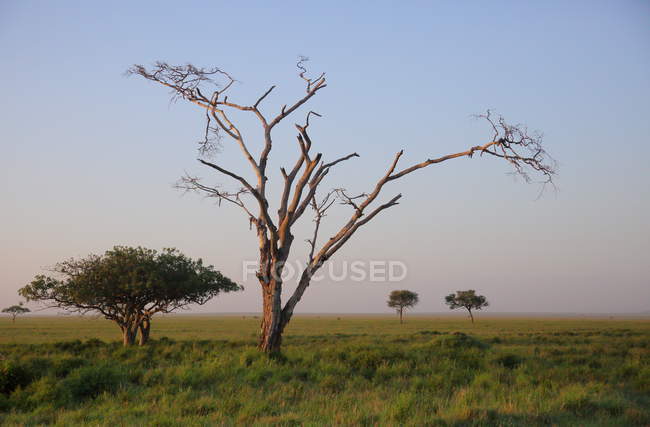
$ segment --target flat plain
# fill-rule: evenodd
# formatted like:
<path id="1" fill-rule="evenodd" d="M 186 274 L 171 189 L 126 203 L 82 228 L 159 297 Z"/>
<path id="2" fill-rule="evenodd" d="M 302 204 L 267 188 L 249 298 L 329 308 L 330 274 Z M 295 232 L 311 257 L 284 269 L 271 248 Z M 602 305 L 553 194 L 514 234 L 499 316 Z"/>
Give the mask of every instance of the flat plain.
<path id="1" fill-rule="evenodd" d="M 154 318 L 151 345 L 123 349 L 117 326 L 101 318 L 68 316 L 22 317 L 13 324 L 7 318 L 0 321 L 0 425 L 202 425 L 229 424 L 322 425 L 326 424 L 393 425 L 650 425 L 650 319 L 592 318 L 495 317 L 478 315 L 476 324 L 461 316 L 407 316 L 403 325 L 394 316 L 324 315 L 296 316 L 289 325 L 280 356 L 269 358 L 255 350 L 259 319 L 252 315 L 225 316 L 179 315 Z"/>

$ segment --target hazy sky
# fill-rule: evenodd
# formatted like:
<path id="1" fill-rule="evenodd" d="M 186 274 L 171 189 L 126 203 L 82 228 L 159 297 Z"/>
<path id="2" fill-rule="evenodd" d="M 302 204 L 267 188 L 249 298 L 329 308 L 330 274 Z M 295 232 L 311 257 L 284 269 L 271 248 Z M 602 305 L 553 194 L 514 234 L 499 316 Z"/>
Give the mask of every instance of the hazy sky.
<path id="1" fill-rule="evenodd" d="M 390 290 L 408 288 L 421 294 L 416 312 L 444 311 L 443 296 L 453 290 L 473 288 L 488 297 L 493 311 L 588 312 L 636 312 L 650 310 L 650 5 L 647 1 L 469 2 L 64 2 L 1 1 L 0 6 L 0 147 L 0 300 L 2 307 L 19 301 L 15 291 L 56 261 L 103 251 L 117 244 L 178 248 L 194 257 L 202 257 L 236 280 L 242 281 L 242 261 L 256 260 L 256 238 L 239 210 L 172 189 L 172 184 L 186 171 L 206 177 L 207 182 L 233 188 L 230 182 L 196 165 L 196 142 L 201 137 L 203 112 L 185 103 L 170 104 L 168 91 L 142 79 L 122 75 L 132 63 L 150 64 L 156 60 L 222 67 L 240 81 L 230 97 L 250 104 L 273 83 L 279 86 L 263 107 L 269 115 L 304 92 L 294 62 L 299 54 L 310 56 L 309 70 L 327 72 L 328 85 L 309 105 L 324 116 L 311 124 L 315 147 L 329 160 L 356 150 L 361 156 L 331 172 L 324 188 L 345 187 L 352 193 L 367 191 L 386 168 L 396 150 L 405 149 L 404 165 L 489 141 L 489 128 L 470 117 L 491 107 L 510 120 L 544 132 L 547 150 L 559 161 L 558 192 L 549 191 L 537 201 L 538 187 L 511 178 L 507 165 L 494 159 L 464 158 L 432 166 L 385 187 L 384 199 L 402 192 L 402 202 L 362 229 L 334 259 L 335 267 L 346 261 L 403 261 L 409 272 L 401 283 L 320 282 L 312 285 L 299 305 L 298 312 L 388 312 L 385 302 Z M 247 280 L 245 292 L 217 298 L 199 310 L 212 312 L 259 311 L 260 285 Z M 271 182 L 278 182 L 279 167 L 295 161 L 294 122 L 303 120 L 302 112 L 278 131 L 272 156 Z M 248 175 L 237 148 L 226 139 L 215 160 Z M 326 233 L 343 223 L 348 213 L 343 206 L 327 218 Z M 246 120 L 242 126 L 255 150 L 259 149 L 259 129 Z M 295 260 L 305 253 L 307 234 L 296 235 Z"/>

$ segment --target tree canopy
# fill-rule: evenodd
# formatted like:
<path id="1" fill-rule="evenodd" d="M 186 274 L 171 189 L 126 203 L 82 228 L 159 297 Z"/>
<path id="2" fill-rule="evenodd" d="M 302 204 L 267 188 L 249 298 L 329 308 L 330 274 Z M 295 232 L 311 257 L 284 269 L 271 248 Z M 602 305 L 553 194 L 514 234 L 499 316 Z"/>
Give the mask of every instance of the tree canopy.
<path id="1" fill-rule="evenodd" d="M 480 310 L 483 308 L 488 306 L 489 304 L 485 296 L 480 295 L 476 295 L 475 290 L 467 290 L 465 291 L 457 291 L 456 294 L 450 294 L 445 297 L 445 302 L 449 307 L 451 309 L 464 308 L 468 310 L 468 311 L 473 324 L 474 321 L 472 310 Z"/>
<path id="2" fill-rule="evenodd" d="M 71 312 L 81 313 L 96 312 L 117 323 L 122 331 L 124 345 L 132 345 L 139 329 L 141 345 L 148 340 L 151 317 L 157 313 L 167 313 L 195 304 L 201 305 L 222 292 L 238 291 L 242 288 L 209 265 L 205 266 L 201 259 L 193 260 L 174 249 L 164 249 L 160 252 L 141 247 L 116 246 L 102 255 L 90 255 L 81 259 L 71 259 L 58 263 L 52 270 L 56 277 L 39 275 L 29 284 L 18 291 L 27 300 L 44 302 L 49 307 L 61 308 Z"/>
<path id="3" fill-rule="evenodd" d="M 411 308 L 419 302 L 419 298 L 417 293 L 407 290 L 395 290 L 390 293 L 389 298 L 387 305 L 392 308 L 395 308 L 400 318 L 400 323 L 404 322 L 403 321 L 403 310 L 406 308 Z"/>

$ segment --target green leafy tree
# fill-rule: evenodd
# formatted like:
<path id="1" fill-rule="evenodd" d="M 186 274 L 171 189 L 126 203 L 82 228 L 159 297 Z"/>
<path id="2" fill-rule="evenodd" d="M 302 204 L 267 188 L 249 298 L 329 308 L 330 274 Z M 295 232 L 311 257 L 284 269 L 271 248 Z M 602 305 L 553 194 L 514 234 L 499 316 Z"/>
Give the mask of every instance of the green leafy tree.
<path id="1" fill-rule="evenodd" d="M 474 320 L 472 310 L 480 310 L 483 308 L 488 306 L 489 304 L 485 296 L 480 295 L 476 295 L 475 290 L 468 290 L 464 291 L 457 291 L 456 294 L 450 294 L 445 297 L 445 302 L 449 307 L 451 309 L 464 308 L 468 310 L 472 323 L 474 323 Z"/>
<path id="2" fill-rule="evenodd" d="M 117 246 L 101 255 L 90 255 L 79 260 L 72 259 L 58 263 L 52 270 L 56 277 L 39 275 L 28 285 L 18 291 L 26 300 L 45 302 L 48 307 L 61 308 L 71 312 L 81 313 L 96 312 L 117 323 L 122 332 L 124 345 L 132 345 L 140 331 L 139 345 L 143 345 L 148 341 L 152 317 L 157 313 L 167 313 L 195 304 L 202 305 L 221 292 L 237 291 L 243 289 L 211 266 L 204 266 L 201 259 L 192 260 L 175 249 L 165 249 L 161 252 L 140 247 Z"/>
<path id="3" fill-rule="evenodd" d="M 403 312 L 405 308 L 411 308 L 419 302 L 419 298 L 417 293 L 411 291 L 405 290 L 395 290 L 390 293 L 389 298 L 387 302 L 388 306 L 395 309 L 399 315 L 400 323 L 403 323 Z"/>
<path id="4" fill-rule="evenodd" d="M 1 313 L 6 313 L 12 316 L 12 323 L 15 323 L 16 317 L 19 315 L 24 314 L 30 312 L 29 308 L 23 307 L 23 303 L 22 302 L 18 304 L 20 305 L 14 305 L 3 309 Z"/>

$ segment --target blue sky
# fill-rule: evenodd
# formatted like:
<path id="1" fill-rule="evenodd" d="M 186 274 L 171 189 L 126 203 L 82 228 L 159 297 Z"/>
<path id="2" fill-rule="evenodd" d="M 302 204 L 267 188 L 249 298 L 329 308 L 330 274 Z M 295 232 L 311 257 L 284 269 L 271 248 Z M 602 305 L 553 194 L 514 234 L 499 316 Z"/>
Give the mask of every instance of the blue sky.
<path id="1" fill-rule="evenodd" d="M 44 268 L 68 257 L 102 251 L 118 243 L 158 248 L 172 246 L 214 264 L 237 281 L 242 279 L 242 260 L 255 260 L 257 240 L 238 211 L 192 195 L 182 196 L 170 186 L 186 171 L 227 186 L 228 182 L 197 166 L 195 144 L 202 134 L 202 112 L 182 102 L 170 104 L 167 91 L 139 78 L 123 76 L 130 64 L 160 61 L 222 67 L 240 80 L 231 96 L 249 103 L 275 83 L 279 87 L 264 106 L 270 115 L 304 90 L 295 72 L 296 56 L 309 55 L 309 70 L 327 72 L 328 85 L 309 105 L 324 116 L 313 124 L 312 137 L 327 159 L 356 151 L 362 156 L 333 173 L 327 185 L 365 192 L 383 172 L 396 150 L 405 149 L 404 165 L 488 141 L 490 130 L 470 116 L 493 108 L 510 120 L 544 132 L 546 148 L 559 161 L 558 192 L 548 192 L 536 201 L 538 187 L 513 180 L 506 165 L 491 159 L 461 159 L 422 170 L 386 188 L 385 198 L 401 192 L 404 200 L 360 232 L 334 260 L 400 260 L 408 266 L 408 276 L 402 283 L 317 283 L 308 290 L 298 310 L 304 312 L 387 312 L 386 295 L 395 288 L 408 288 L 420 293 L 419 312 L 444 311 L 443 295 L 458 289 L 474 288 L 489 298 L 492 311 L 594 312 L 634 312 L 650 310 L 650 137 L 650 4 L 644 1 L 597 2 L 183 2 L 51 2 L 7 1 L 0 3 L 1 94 L 0 219 L 0 301 L 7 305 L 18 301 L 16 290 Z M 245 293 L 220 297 L 199 310 L 206 311 L 259 311 L 259 286 L 247 281 Z M 271 181 L 279 179 L 278 168 L 293 161 L 295 145 L 291 122 L 276 133 Z M 245 167 L 233 145 L 226 141 L 216 160 L 238 170 Z M 345 220 L 345 211 L 329 215 L 326 232 Z M 243 117 L 242 128 L 254 139 L 260 131 Z M 308 235 L 296 237 L 296 259 L 305 253 L 299 242 Z"/>

